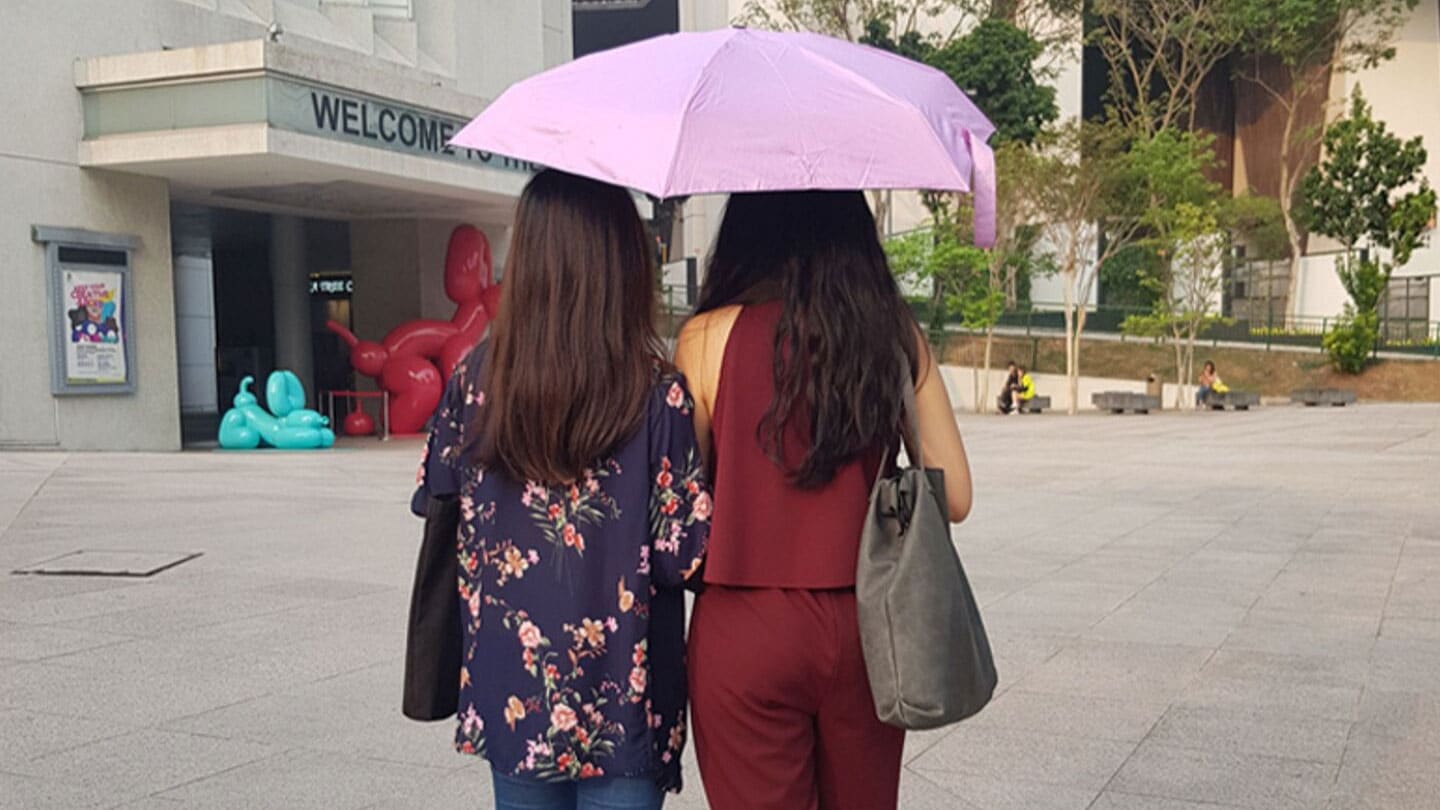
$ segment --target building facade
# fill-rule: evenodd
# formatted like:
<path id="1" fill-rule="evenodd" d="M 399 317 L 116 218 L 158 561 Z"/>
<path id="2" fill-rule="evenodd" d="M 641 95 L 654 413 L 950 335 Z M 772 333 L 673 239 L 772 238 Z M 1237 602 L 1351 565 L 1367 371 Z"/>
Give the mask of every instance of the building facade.
<path id="1" fill-rule="evenodd" d="M 228 405 L 241 376 L 295 369 L 314 401 L 317 390 L 364 385 L 350 370 L 344 345 L 324 328 L 332 318 L 372 341 L 407 319 L 452 317 L 442 278 L 447 239 L 456 225 L 471 224 L 487 237 L 497 265 L 503 262 L 514 202 L 533 167 L 445 145 L 445 139 L 512 82 L 572 57 L 572 12 L 569 0 L 62 0 L 16 0 L 6 4 L 0 94 L 9 122 L 0 139 L 0 448 L 174 450 L 186 440 L 213 438 L 216 418 Z"/>

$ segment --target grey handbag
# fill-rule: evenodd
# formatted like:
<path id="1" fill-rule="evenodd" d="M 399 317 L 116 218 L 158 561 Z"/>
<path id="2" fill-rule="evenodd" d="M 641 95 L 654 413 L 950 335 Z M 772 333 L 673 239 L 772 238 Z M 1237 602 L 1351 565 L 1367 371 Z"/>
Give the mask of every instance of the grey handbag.
<path id="1" fill-rule="evenodd" d="M 991 651 L 975 599 L 951 539 L 943 485 L 943 470 L 925 470 L 920 450 L 913 385 L 904 386 L 904 409 L 916 466 L 886 470 L 876 479 L 861 540 L 856 586 L 859 627 L 865 663 L 879 719 L 892 726 L 913 730 L 937 728 L 972 716 L 988 703 L 998 682 Z"/>

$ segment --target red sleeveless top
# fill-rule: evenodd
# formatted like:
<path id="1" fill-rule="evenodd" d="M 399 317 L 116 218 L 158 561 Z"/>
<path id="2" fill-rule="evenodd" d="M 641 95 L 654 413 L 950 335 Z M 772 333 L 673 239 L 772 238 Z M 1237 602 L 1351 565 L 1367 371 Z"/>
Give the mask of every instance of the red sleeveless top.
<path id="1" fill-rule="evenodd" d="M 833 589 L 854 587 L 860 537 L 873 482 L 885 452 L 880 446 L 839 469 L 832 481 L 817 489 L 802 489 L 789 482 L 787 473 L 768 456 L 758 437 L 758 428 L 774 394 L 773 373 L 774 339 L 783 304 L 777 301 L 745 306 L 733 325 L 725 348 L 712 420 L 714 509 L 703 581 L 722 586 L 809 589 Z M 786 462 L 797 467 L 810 443 L 806 413 L 788 423 L 785 436 Z"/>

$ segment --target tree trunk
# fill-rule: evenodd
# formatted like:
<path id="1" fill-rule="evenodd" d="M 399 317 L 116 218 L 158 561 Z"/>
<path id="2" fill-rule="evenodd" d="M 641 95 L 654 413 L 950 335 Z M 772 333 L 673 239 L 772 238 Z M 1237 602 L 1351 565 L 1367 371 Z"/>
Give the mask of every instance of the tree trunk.
<path id="1" fill-rule="evenodd" d="M 1177 390 L 1176 394 L 1175 407 L 1177 411 L 1185 409 L 1185 398 L 1186 370 L 1182 330 L 1177 326 L 1172 332 L 1175 353 Z"/>
<path id="2" fill-rule="evenodd" d="M 1075 337 L 1074 289 L 1075 281 L 1073 268 L 1065 273 L 1064 296 L 1065 345 L 1066 359 L 1066 373 L 1068 396 L 1067 412 L 1074 416 L 1078 411 L 1078 372 L 1075 366 L 1075 354 L 1074 349 Z"/>
<path id="3" fill-rule="evenodd" d="M 989 383 L 992 360 L 993 336 L 996 327 L 993 324 L 987 327 L 984 347 L 983 376 L 980 396 L 976 404 L 976 413 L 984 413 L 989 404 Z"/>
<path id="4" fill-rule="evenodd" d="M 1292 101 L 1286 109 L 1286 116 L 1280 152 L 1280 186 L 1278 192 L 1279 201 L 1290 249 L 1286 307 L 1287 323 L 1293 324 L 1300 312 L 1299 305 L 1300 275 L 1303 244 L 1303 237 L 1293 211 L 1295 184 L 1294 175 L 1298 174 L 1299 167 L 1292 167 L 1294 129 L 1300 106 L 1300 97 L 1292 90 Z"/>
<path id="5" fill-rule="evenodd" d="M 972 395 L 975 401 L 975 409 L 977 413 L 981 413 L 980 403 L 981 403 L 980 395 L 981 377 L 979 363 L 973 361 L 976 359 L 972 356 Z"/>
<path id="6" fill-rule="evenodd" d="M 1079 400 L 1080 352 L 1084 328 L 1088 313 L 1082 298 L 1077 308 L 1074 323 L 1074 337 L 1070 345 L 1071 357 L 1066 364 L 1070 368 L 1068 384 L 1071 405 L 1070 414 L 1078 414 Z"/>
<path id="7" fill-rule="evenodd" d="M 1195 347 L 1196 337 L 1200 329 L 1199 324 L 1192 324 L 1187 336 L 1185 360 L 1185 376 L 1186 384 L 1192 384 L 1194 379 L 1194 367 Z"/>

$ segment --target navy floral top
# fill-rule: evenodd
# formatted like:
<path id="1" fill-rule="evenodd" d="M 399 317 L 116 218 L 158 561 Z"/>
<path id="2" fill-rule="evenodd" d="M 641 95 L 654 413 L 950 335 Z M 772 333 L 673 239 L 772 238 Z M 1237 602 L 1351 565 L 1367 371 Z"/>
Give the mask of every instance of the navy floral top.
<path id="1" fill-rule="evenodd" d="M 458 496 L 461 513 L 458 584 L 464 647 L 459 683 L 457 751 L 484 756 L 498 772 L 545 781 L 565 781 L 607 776 L 654 777 L 663 789 L 680 790 L 680 755 L 686 740 L 686 693 L 683 583 L 699 566 L 708 537 L 711 497 L 699 457 L 691 417 L 693 404 L 682 376 L 658 373 L 645 420 L 629 440 L 571 484 L 558 486 L 513 479 L 505 472 L 476 465 L 464 452 L 469 428 L 484 397 L 471 370 L 484 345 L 455 371 L 436 413 L 420 469 L 413 508 L 423 516 L 427 496 Z"/>

